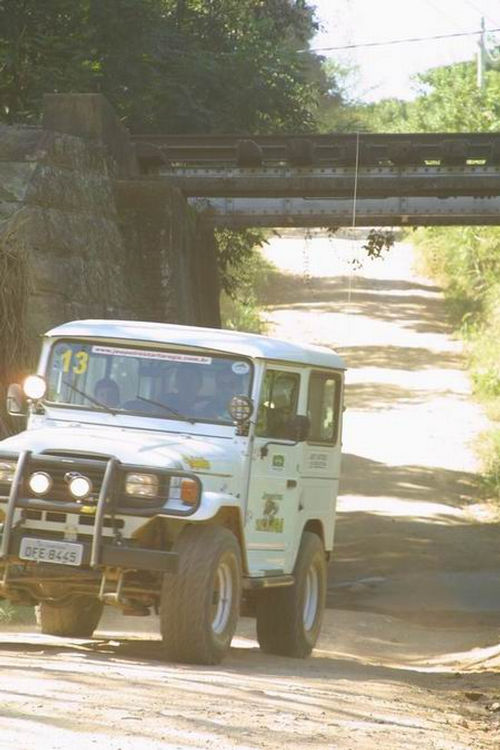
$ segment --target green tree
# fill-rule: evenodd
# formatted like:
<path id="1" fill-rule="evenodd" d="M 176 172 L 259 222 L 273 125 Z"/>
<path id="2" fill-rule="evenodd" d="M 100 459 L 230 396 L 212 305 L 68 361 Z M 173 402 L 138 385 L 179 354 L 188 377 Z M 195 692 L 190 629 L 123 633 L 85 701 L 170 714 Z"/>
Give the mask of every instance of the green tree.
<path id="1" fill-rule="evenodd" d="M 312 8 L 302 0 L 121 0 L 0 0 L 0 115 L 6 122 L 38 122 L 43 93 L 73 91 L 97 91 L 106 95 L 131 129 L 136 132 L 257 132 L 286 131 L 303 132 L 314 128 L 316 112 L 327 85 L 320 58 L 306 51 L 316 27 Z"/>
<path id="2" fill-rule="evenodd" d="M 476 65 L 470 61 L 454 65 L 436 68 L 416 77 L 419 93 L 413 104 L 408 107 L 407 118 L 408 127 L 415 131 L 432 131 L 473 132 L 498 130 L 500 126 L 500 73 L 495 70 L 486 71 L 483 89 L 479 89 L 476 82 Z"/>
<path id="3" fill-rule="evenodd" d="M 479 90 L 476 80 L 476 65 L 470 61 L 458 64 L 431 69 L 414 77 L 417 95 L 414 100 L 385 99 L 375 103 L 363 105 L 360 110 L 368 129 L 375 132 L 469 132 L 498 131 L 500 127 L 500 71 L 492 69 L 485 72 L 484 87 Z"/>

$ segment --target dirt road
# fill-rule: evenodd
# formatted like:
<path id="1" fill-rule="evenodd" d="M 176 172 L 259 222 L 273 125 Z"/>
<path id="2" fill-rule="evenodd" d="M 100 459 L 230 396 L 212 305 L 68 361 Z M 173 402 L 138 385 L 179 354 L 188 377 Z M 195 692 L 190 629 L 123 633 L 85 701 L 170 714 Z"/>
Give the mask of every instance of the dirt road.
<path id="1" fill-rule="evenodd" d="M 37 635 L 33 630 L 0 633 L 0 747 L 19 750 L 104 747 L 114 750 L 174 748 L 296 748 L 466 750 L 500 747 L 500 532 L 494 512 L 479 500 L 471 440 L 485 425 L 480 410 L 471 401 L 458 343 L 451 338 L 439 290 L 411 273 L 411 248 L 398 245 L 384 262 L 369 263 L 352 273 L 346 260 L 358 254 L 353 242 L 276 240 L 265 252 L 290 274 L 273 283 L 269 318 L 275 335 L 325 344 L 341 350 L 350 366 L 344 445 L 345 455 L 335 558 L 329 575 L 329 608 L 319 649 L 305 661 L 262 656 L 253 637 L 253 622 L 244 619 L 228 659 L 219 668 L 195 668 L 158 662 L 155 621 L 105 617 L 94 641 L 69 641 Z"/>

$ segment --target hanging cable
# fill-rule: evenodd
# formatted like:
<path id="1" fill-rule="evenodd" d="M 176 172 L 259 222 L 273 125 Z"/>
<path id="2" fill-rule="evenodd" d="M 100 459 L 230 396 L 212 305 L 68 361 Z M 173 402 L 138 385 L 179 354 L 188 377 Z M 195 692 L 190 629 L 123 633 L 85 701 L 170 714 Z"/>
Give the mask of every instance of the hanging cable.
<path id="1" fill-rule="evenodd" d="M 361 48 L 389 46 L 394 45 L 403 44 L 426 41 L 430 41 L 470 36 L 479 35 L 482 33 L 492 33 L 499 32 L 500 28 L 487 29 L 468 32 L 460 32 L 449 34 L 443 34 L 424 37 L 416 37 L 383 41 L 369 42 L 344 45 L 303 49 L 297 51 L 303 54 L 307 52 L 312 53 L 332 51 L 338 51 Z"/>
<path id="2" fill-rule="evenodd" d="M 358 186 L 359 161 L 360 151 L 360 134 L 358 130 L 356 133 L 356 144 L 355 163 L 354 182 L 353 197 L 352 220 L 352 230 L 354 235 L 356 224 L 357 198 Z M 353 274 L 353 263 L 351 263 L 348 286 L 348 307 L 351 303 Z"/>
<path id="3" fill-rule="evenodd" d="M 311 290 L 311 280 L 312 282 L 310 267 L 310 241 L 312 237 L 310 228 L 306 228 L 304 236 L 304 243 L 302 252 L 303 260 L 303 276 L 306 288 L 309 294 Z"/>

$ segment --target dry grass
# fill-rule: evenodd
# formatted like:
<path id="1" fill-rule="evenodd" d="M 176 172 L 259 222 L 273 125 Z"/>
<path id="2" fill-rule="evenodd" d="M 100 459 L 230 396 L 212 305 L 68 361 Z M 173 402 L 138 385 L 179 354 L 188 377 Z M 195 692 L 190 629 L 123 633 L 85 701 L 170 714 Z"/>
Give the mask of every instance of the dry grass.
<path id="1" fill-rule="evenodd" d="M 4 421 L 4 429 L 9 430 L 9 421 L 4 409 L 6 389 L 8 385 L 18 374 L 21 368 L 28 363 L 30 349 L 26 323 L 27 315 L 27 308 L 30 290 L 29 285 L 28 266 L 25 255 L 0 243 L 0 350 L 2 354 L 0 361 L 0 432 Z"/>

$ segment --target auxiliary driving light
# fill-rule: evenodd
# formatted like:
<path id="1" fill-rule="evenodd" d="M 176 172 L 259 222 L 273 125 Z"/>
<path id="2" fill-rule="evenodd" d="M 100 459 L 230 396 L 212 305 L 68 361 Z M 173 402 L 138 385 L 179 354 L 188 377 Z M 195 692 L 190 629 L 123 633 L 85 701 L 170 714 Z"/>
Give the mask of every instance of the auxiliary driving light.
<path id="1" fill-rule="evenodd" d="M 47 493 L 52 486 L 52 479 L 47 473 L 43 472 L 36 472 L 31 475 L 29 482 L 29 486 L 32 492 L 37 495 L 43 495 Z"/>
<path id="2" fill-rule="evenodd" d="M 33 400 L 40 400 L 45 395 L 46 389 L 46 384 L 45 380 L 41 376 L 35 375 L 30 375 L 24 380 L 23 387 L 24 392 L 27 397 Z"/>
<path id="3" fill-rule="evenodd" d="M 253 411 L 253 404 L 250 398 L 244 395 L 234 395 L 230 402 L 228 409 L 229 413 L 236 424 L 241 424 L 249 420 Z"/>
<path id="4" fill-rule="evenodd" d="M 91 481 L 87 477 L 79 475 L 74 475 L 69 481 L 69 491 L 74 497 L 78 499 L 82 499 L 86 497 L 91 493 L 92 489 L 92 485 Z"/>

